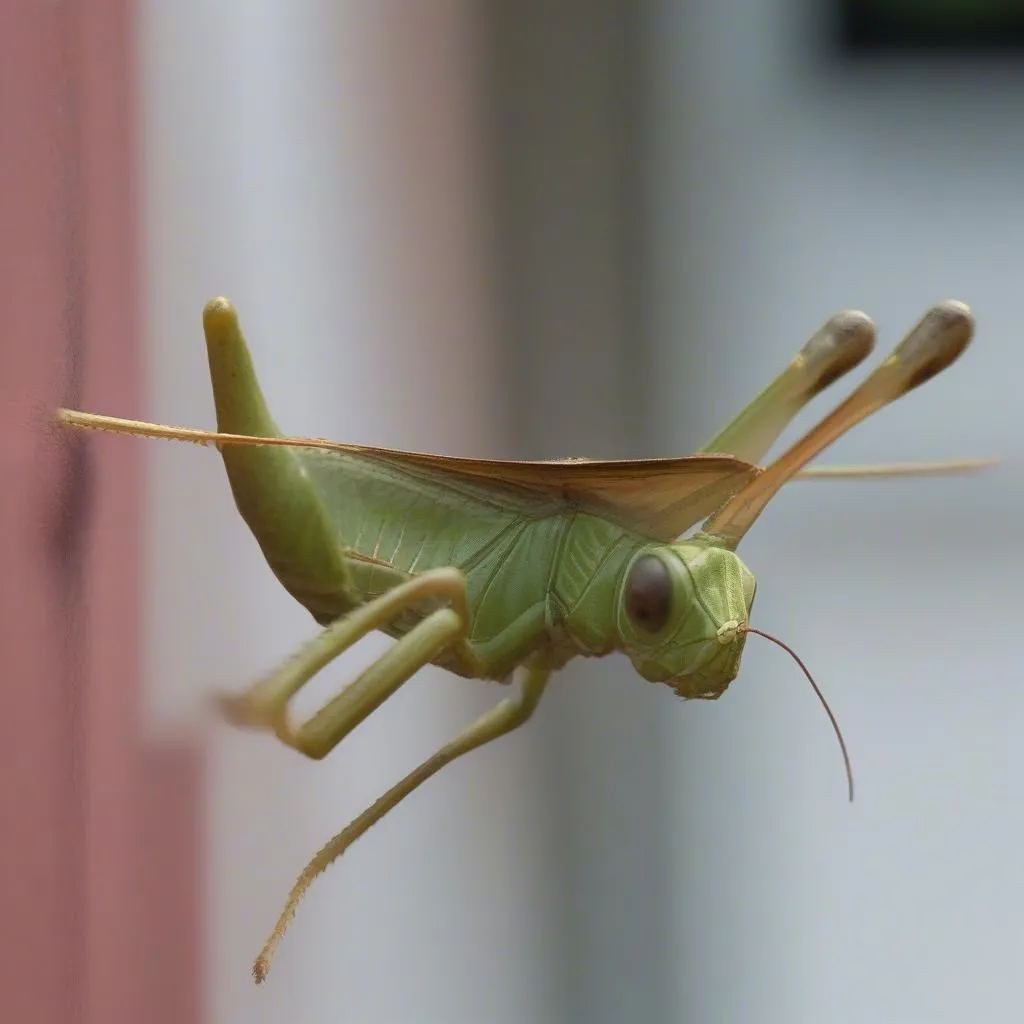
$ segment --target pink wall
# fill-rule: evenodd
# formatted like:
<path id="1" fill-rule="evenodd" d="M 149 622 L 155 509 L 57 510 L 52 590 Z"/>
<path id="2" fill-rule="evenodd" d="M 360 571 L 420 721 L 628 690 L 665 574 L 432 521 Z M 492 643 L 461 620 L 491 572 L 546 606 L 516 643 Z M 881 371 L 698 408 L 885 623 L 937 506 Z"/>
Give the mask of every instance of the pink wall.
<path id="1" fill-rule="evenodd" d="M 61 404 L 144 415 L 140 358 L 140 282 L 134 139 L 133 5 L 130 0 L 82 0 L 60 3 L 5 0 L 0 6 L 0 466 L 0 680 L 4 702 L 0 728 L 0 1018 L 13 1024 L 78 1020 L 93 1024 L 196 1022 L 201 1019 L 200 932 L 201 774 L 198 752 L 190 749 L 155 749 L 141 740 L 139 717 L 142 447 L 128 440 L 57 438 L 47 422 L 48 411 Z"/>

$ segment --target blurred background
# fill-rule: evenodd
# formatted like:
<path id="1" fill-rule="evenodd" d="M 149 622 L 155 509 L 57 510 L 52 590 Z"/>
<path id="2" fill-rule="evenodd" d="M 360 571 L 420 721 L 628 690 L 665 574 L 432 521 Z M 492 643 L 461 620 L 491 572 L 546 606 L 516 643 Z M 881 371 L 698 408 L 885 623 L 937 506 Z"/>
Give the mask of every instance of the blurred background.
<path id="1" fill-rule="evenodd" d="M 0 392 L 3 396 L 0 647 L 7 712 L 0 719 L 0 1017 L 5 1021 L 431 1024 L 530 1022 L 941 1022 L 1012 1019 L 1021 1010 L 1023 706 L 1016 635 L 1022 510 L 1019 312 L 1024 216 L 1024 84 L 1014 3 L 629 0 L 381 3 L 368 0 L 98 0 L 51 4 L 14 0 L 0 7 Z M 444 772 L 370 832 L 310 890 L 262 988 L 248 969 L 307 857 L 374 798 L 499 697 L 493 687 L 423 671 L 322 763 L 306 762 L 268 739 L 208 726 L 203 703 L 216 689 L 244 687 L 314 633 L 314 623 L 277 585 L 236 512 L 216 453 L 109 436 L 55 443 L 45 417 L 56 404 L 200 427 L 214 424 L 199 312 L 218 293 L 238 305 L 270 405 L 285 432 L 474 457 L 661 456 L 691 452 L 746 403 L 834 310 L 860 307 L 876 318 L 887 351 L 934 300 L 960 298 L 975 309 L 978 341 L 953 370 L 838 442 L 826 463 L 997 455 L 1003 467 L 975 478 L 794 484 L 771 505 L 741 551 L 760 581 L 756 623 L 794 645 L 823 684 L 852 748 L 859 798 L 849 807 L 833 735 L 796 666 L 770 644 L 749 643 L 740 680 L 715 704 L 686 704 L 638 679 L 624 658 L 574 665 L 558 677 L 529 726 Z M 324 700 L 384 648 L 374 637 L 321 675 L 300 706 Z M 821 417 L 833 397 L 813 404 L 787 437 Z"/>

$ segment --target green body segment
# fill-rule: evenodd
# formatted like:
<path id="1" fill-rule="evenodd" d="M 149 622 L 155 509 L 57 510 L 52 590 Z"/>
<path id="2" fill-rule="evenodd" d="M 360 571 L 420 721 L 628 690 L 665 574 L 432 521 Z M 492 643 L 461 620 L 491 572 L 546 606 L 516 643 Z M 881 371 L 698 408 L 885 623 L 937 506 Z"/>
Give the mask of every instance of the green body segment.
<path id="1" fill-rule="evenodd" d="M 607 541 L 614 538 L 621 550 L 636 550 L 646 540 L 583 513 L 566 513 L 560 503 L 510 487 L 485 487 L 475 481 L 366 457 L 303 452 L 312 486 L 324 497 L 358 600 L 371 600 L 414 575 L 436 568 L 454 567 L 464 573 L 471 621 L 468 638 L 490 679 L 504 679 L 529 657 L 546 649 L 545 663 L 562 664 L 574 654 L 604 653 L 616 646 L 611 616 L 614 600 L 606 565 Z M 438 606 L 426 600 L 400 615 L 382 630 L 395 638 L 403 635 Z M 435 662 L 462 674 L 471 674 L 451 652 L 442 652 Z M 309 608 L 324 623 L 338 617 L 344 607 Z M 285 586 L 302 601 L 303 581 L 282 579 Z M 604 614 L 594 619 L 595 589 L 604 603 Z M 583 601 L 589 610 L 585 622 L 572 614 Z M 581 643 L 575 641 L 573 625 L 581 624 Z"/>
<path id="2" fill-rule="evenodd" d="M 468 638 L 490 678 L 502 680 L 530 657 L 543 652 L 544 663 L 557 668 L 574 655 L 603 655 L 618 646 L 613 610 L 627 563 L 650 540 L 587 513 L 565 511 L 561 504 L 511 487 L 485 487 L 474 481 L 362 456 L 268 448 L 250 450 L 247 454 L 287 452 L 300 468 L 280 509 L 272 512 L 267 494 L 250 524 L 273 570 L 287 590 L 324 626 L 358 605 L 427 570 L 450 567 L 464 573 L 471 620 Z M 440 604 L 427 598 L 398 616 L 381 630 L 394 638 L 404 635 Z M 460 662 L 455 651 L 443 651 L 434 662 L 463 675 L 480 674 Z M 339 559 L 344 570 L 331 580 L 320 568 Z M 235 486 L 235 467 L 227 461 L 236 501 L 248 482 Z M 261 536 L 257 529 L 272 517 L 276 528 Z M 250 498 L 246 491 L 238 505 L 246 519 Z M 310 492 L 300 503 L 294 497 L 296 485 Z M 331 525 L 327 536 L 320 531 L 324 520 Z M 315 529 L 301 529 L 310 518 Z"/>
<path id="3" fill-rule="evenodd" d="M 317 616 L 320 609 L 335 607 L 348 611 L 355 602 L 343 555 L 334 542 L 335 530 L 328 508 L 312 485 L 307 464 L 293 449 L 227 446 L 221 452 L 238 510 L 250 528 L 276 576 L 297 599 Z M 204 311 L 208 359 L 219 431 L 266 437 L 280 436 L 267 406 L 232 307 L 223 300 L 209 303 Z"/>
<path id="4" fill-rule="evenodd" d="M 567 510 L 564 502 L 519 487 L 426 470 L 409 460 L 295 448 L 224 446 L 222 454 L 236 503 L 279 581 L 323 626 L 418 574 L 437 568 L 456 568 L 465 575 L 470 624 L 468 639 L 479 661 L 468 666 L 453 649 L 442 651 L 433 661 L 459 674 L 502 680 L 531 657 L 557 668 L 575 655 L 603 655 L 619 646 L 614 614 L 617 592 L 629 560 L 650 540 L 593 515 Z M 233 312 L 212 307 L 206 312 L 209 359 L 219 431 L 269 437 L 280 435 L 267 407 Z M 390 636 L 400 638 L 441 605 L 437 599 L 425 599 L 381 627 Z"/>
<path id="5" fill-rule="evenodd" d="M 849 426 L 950 364 L 969 342 L 973 325 L 966 307 L 949 302 L 932 309 L 886 361 L 839 408 L 770 467 L 736 489 L 691 541 L 660 543 L 612 515 L 594 514 L 591 492 L 574 490 L 561 470 L 558 485 L 536 489 L 496 468 L 483 478 L 459 460 L 424 461 L 415 455 L 378 449 L 225 445 L 222 452 L 236 502 L 279 580 L 325 627 L 395 591 L 410 595 L 374 627 L 403 641 L 454 599 L 448 583 L 413 588 L 412 582 L 428 572 L 458 573 L 459 637 L 449 637 L 441 619 L 436 627 L 438 646 L 426 659 L 465 676 L 504 680 L 519 666 L 558 668 L 575 655 L 598 656 L 624 649 L 643 678 L 669 683 L 684 697 L 719 697 L 736 676 L 756 584 L 733 550 L 776 490 Z M 792 417 L 816 394 L 863 359 L 874 343 L 874 325 L 861 313 L 844 312 L 832 318 L 767 389 L 705 446 L 758 458 Z M 213 300 L 203 313 L 219 430 L 226 433 L 281 437 L 268 411 L 236 316 L 227 300 Z M 658 629 L 649 628 L 652 608 L 657 612 Z"/>

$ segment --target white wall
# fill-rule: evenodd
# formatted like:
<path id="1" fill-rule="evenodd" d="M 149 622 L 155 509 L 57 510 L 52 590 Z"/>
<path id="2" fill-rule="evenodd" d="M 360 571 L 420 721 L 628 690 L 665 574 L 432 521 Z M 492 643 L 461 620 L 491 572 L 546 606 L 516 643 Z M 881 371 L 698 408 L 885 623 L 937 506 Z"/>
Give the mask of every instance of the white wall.
<path id="1" fill-rule="evenodd" d="M 994 68 L 842 70 L 805 44 L 807 6 L 788 0 L 724 0 L 712 5 L 660 2 L 651 29 L 656 90 L 653 314 L 659 329 L 652 418 L 661 450 L 687 450 L 752 397 L 831 311 L 854 305 L 876 317 L 886 352 L 934 299 L 954 297 L 972 304 L 979 324 L 976 344 L 947 375 L 860 427 L 825 458 L 832 462 L 998 454 L 1007 466 L 984 479 L 793 485 L 762 518 L 741 552 L 760 579 L 756 623 L 794 644 L 816 672 L 846 730 L 858 779 L 857 803 L 846 805 L 839 756 L 827 725 L 797 669 L 778 651 L 751 638 L 740 679 L 718 704 L 673 708 L 661 738 L 675 747 L 673 887 L 678 1018 L 710 1023 L 1009 1020 L 1020 1008 L 1018 969 L 1024 951 L 1021 784 L 1024 773 L 1024 704 L 1019 637 L 1023 435 L 1019 299 L 1024 238 L 1024 77 Z M 808 427 L 829 404 L 823 399 L 799 422 Z"/>
<path id="2" fill-rule="evenodd" d="M 650 31 L 655 92 L 651 311 L 658 342 L 646 399 L 655 454 L 690 450 L 754 394 L 831 311 L 853 304 L 877 317 L 886 350 L 935 298 L 960 297 L 976 309 L 979 339 L 958 366 L 837 445 L 828 462 L 996 453 L 1010 464 L 987 479 L 793 486 L 758 523 L 742 552 L 760 579 L 757 623 L 792 642 L 816 671 L 846 729 L 858 778 L 858 803 L 845 805 L 840 761 L 826 722 L 797 670 L 778 650 L 750 640 L 742 677 L 717 705 L 683 705 L 641 688 L 629 699 L 623 664 L 588 673 L 587 712 L 608 725 L 601 776 L 562 780 L 587 827 L 570 866 L 600 898 L 574 908 L 578 946 L 563 957 L 538 766 L 564 768 L 564 747 L 537 757 L 543 723 L 444 773 L 357 845 L 305 900 L 266 987 L 252 987 L 247 968 L 297 871 L 321 841 L 497 695 L 438 673 L 424 673 L 321 764 L 308 764 L 264 738 L 215 732 L 208 968 L 216 1022 L 559 1020 L 569 967 L 600 975 L 583 1006 L 617 1006 L 629 960 L 617 957 L 624 919 L 639 956 L 660 954 L 663 917 L 652 914 L 653 949 L 646 950 L 638 916 L 615 911 L 649 895 L 649 878 L 632 883 L 620 859 L 661 832 L 637 827 L 644 800 L 673 823 L 668 863 L 669 967 L 678 1019 L 719 1022 L 1007 1019 L 1015 1005 L 1024 884 L 1015 865 L 1022 838 L 1015 794 L 1024 770 L 1015 576 L 1021 506 L 1016 291 L 1021 250 L 1024 82 L 1010 72 L 840 72 L 811 64 L 797 0 L 657 3 Z M 196 425 L 213 423 L 198 313 L 210 294 L 225 293 L 238 303 L 275 413 L 288 431 L 468 454 L 500 453 L 505 444 L 492 416 L 502 399 L 488 286 L 490 244 L 472 11 L 468 0 L 390 7 L 370 2 L 202 3 L 146 4 L 143 29 L 150 410 L 155 418 Z M 159 726 L 191 721 L 212 687 L 245 685 L 314 631 L 312 620 L 277 587 L 235 511 L 215 453 L 153 445 L 147 577 L 149 711 Z M 632 788 L 622 739 L 643 720 L 659 730 L 641 755 L 673 750 L 669 807 Z M 318 679 L 316 693 L 330 693 L 380 646 L 373 643 Z"/>
<path id="3" fill-rule="evenodd" d="M 149 410 L 156 419 L 203 426 L 214 422 L 200 324 L 201 304 L 213 294 L 226 294 L 238 304 L 271 406 L 288 432 L 469 455 L 496 454 L 504 445 L 493 418 L 500 404 L 488 291 L 490 249 L 482 168 L 473 5 L 463 0 L 404 6 L 310 0 L 283 3 L 191 2 L 145 4 L 143 38 Z M 557 986 L 552 974 L 550 900 L 541 872 L 544 832 L 538 821 L 530 736 L 525 733 L 446 771 L 365 837 L 304 900 L 265 987 L 253 987 L 248 968 L 298 871 L 317 848 L 376 796 L 500 695 L 448 675 L 425 671 L 323 763 L 305 762 L 267 738 L 216 730 L 210 830 L 208 977 L 216 1022 L 494 1022 L 550 1019 Z M 153 446 L 147 554 L 148 696 L 152 721 L 163 726 L 192 720 L 213 687 L 241 687 L 278 662 L 316 628 L 276 584 L 235 510 L 216 454 L 183 447 Z M 317 681 L 321 697 L 341 686 L 381 645 L 370 642 Z"/>

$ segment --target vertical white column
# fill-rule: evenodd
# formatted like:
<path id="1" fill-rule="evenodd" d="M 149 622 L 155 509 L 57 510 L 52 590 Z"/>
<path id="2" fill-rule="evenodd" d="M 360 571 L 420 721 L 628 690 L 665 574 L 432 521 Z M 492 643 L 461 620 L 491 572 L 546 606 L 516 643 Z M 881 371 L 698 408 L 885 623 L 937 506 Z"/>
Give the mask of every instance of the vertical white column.
<path id="1" fill-rule="evenodd" d="M 237 303 L 271 407 L 284 430 L 367 443 L 477 455 L 500 453 L 502 439 L 492 417 L 501 404 L 488 285 L 489 238 L 472 3 L 463 0 L 411 5 L 322 1 L 154 3 L 146 6 L 143 30 L 150 413 L 160 420 L 210 425 L 212 409 L 200 324 L 201 304 L 216 293 Z M 494 1022 L 551 1019 L 549 896 L 541 884 L 543 844 L 527 735 L 506 741 L 436 778 L 360 842 L 318 882 L 300 908 L 266 985 L 256 990 L 247 972 L 297 873 L 317 847 L 392 783 L 500 695 L 491 689 L 428 670 L 390 701 L 323 763 L 306 762 L 268 739 L 218 730 L 214 742 L 209 889 L 209 979 L 216 1021 Z M 150 718 L 161 726 L 191 719 L 212 687 L 242 687 L 280 660 L 317 628 L 277 585 L 232 504 L 217 454 L 154 445 L 147 571 Z M 325 672 L 314 688 L 320 701 L 384 646 L 374 638 Z"/>

